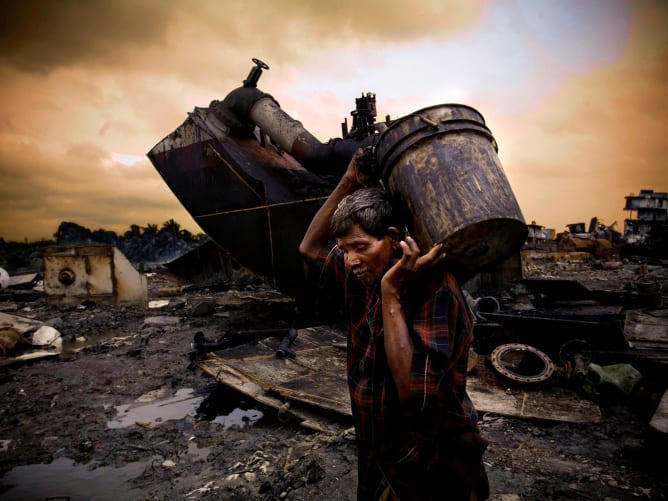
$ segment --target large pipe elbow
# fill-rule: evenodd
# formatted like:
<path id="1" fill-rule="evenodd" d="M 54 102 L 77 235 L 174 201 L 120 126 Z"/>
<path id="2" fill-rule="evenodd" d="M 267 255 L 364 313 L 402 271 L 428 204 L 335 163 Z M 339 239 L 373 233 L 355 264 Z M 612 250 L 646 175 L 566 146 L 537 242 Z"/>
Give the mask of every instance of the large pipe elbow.
<path id="1" fill-rule="evenodd" d="M 210 108 L 214 115 L 231 128 L 236 129 L 252 129 L 255 125 L 250 117 L 250 111 L 259 100 L 266 99 L 274 100 L 271 96 L 261 91 L 255 87 L 248 87 L 244 86 L 233 90 L 221 101 L 216 101 L 211 104 Z"/>
<path id="2" fill-rule="evenodd" d="M 265 95 L 254 103 L 249 111 L 249 119 L 263 130 L 281 148 L 297 158 L 298 152 L 308 155 L 319 148 L 321 144 L 314 136 L 307 131 L 299 121 L 294 119 L 282 110 L 276 101 L 270 95 Z"/>
<path id="3" fill-rule="evenodd" d="M 283 111 L 271 95 L 265 93 L 257 88 L 257 82 L 263 70 L 270 68 L 264 62 L 254 58 L 255 66 L 251 70 L 243 86 L 232 91 L 221 101 L 213 101 L 209 108 L 213 115 L 226 126 L 243 134 L 250 134 L 257 125 L 275 144 L 294 158 L 305 168 L 319 174 L 341 174 L 345 169 L 358 148 L 371 144 L 373 137 L 359 138 L 331 139 L 325 144 L 319 141 L 296 120 Z"/>
<path id="4" fill-rule="evenodd" d="M 327 173 L 340 174 L 346 168 L 356 149 L 370 143 L 371 137 L 361 141 L 352 139 L 333 139 L 324 144 L 316 138 L 296 120 L 283 111 L 275 100 L 270 95 L 264 95 L 255 101 L 249 111 L 249 119 L 258 126 L 280 147 L 292 156 L 306 168 L 317 173 Z"/>

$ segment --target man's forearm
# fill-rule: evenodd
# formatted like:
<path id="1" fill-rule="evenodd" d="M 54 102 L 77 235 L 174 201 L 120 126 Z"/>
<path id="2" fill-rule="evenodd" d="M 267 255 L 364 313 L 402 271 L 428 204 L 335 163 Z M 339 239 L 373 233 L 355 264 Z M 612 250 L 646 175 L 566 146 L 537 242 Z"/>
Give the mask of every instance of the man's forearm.
<path id="1" fill-rule="evenodd" d="M 405 316 L 398 294 L 394 291 L 383 289 L 381 294 L 384 337 L 384 345 L 389 367 L 397 389 L 399 399 L 403 401 L 408 400 L 410 373 L 414 350 L 414 346 L 409 334 Z"/>

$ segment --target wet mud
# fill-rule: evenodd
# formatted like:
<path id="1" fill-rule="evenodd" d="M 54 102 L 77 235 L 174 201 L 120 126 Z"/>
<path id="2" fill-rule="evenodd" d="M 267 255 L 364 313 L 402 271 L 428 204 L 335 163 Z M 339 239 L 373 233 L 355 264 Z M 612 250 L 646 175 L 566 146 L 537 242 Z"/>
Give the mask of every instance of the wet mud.
<path id="1" fill-rule="evenodd" d="M 253 300 L 219 301 L 209 315 L 192 316 L 194 306 L 227 293 L 201 291 L 185 293 L 158 309 L 131 306 L 119 307 L 91 304 L 62 308 L 46 305 L 42 299 L 30 303 L 4 304 L 4 311 L 49 322 L 64 335 L 64 352 L 56 357 L 0 367 L 0 499 L 143 500 L 206 499 L 255 500 L 355 500 L 356 468 L 354 435 L 347 422 L 340 422 L 337 433 L 320 433 L 280 419 L 277 412 L 216 383 L 209 375 L 189 367 L 190 343 L 198 330 L 213 338 L 233 326 L 251 327 L 255 321 L 272 322 L 271 314 L 261 319 L 264 309 Z M 603 421 L 596 423 L 568 423 L 518 419 L 489 413 L 481 416 L 481 431 L 490 443 L 485 459 L 494 500 L 651 500 L 666 499 L 665 437 L 649 426 L 654 398 L 602 402 Z M 157 274 L 149 278 L 151 299 L 159 299 L 159 291 L 177 285 L 174 278 Z M 258 286 L 246 295 L 265 292 Z M 146 321 L 158 317 L 172 319 L 168 321 Z"/>

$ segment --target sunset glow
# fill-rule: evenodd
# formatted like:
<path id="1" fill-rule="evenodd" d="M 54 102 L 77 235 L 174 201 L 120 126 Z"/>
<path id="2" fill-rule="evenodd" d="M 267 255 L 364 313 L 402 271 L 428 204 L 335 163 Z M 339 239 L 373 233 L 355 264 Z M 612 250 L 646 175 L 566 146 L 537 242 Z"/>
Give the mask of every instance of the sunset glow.
<path id="1" fill-rule="evenodd" d="M 51 238 L 62 220 L 123 233 L 131 224 L 159 224 L 171 218 L 194 233 L 201 232 L 144 155 L 182 122 L 193 108 L 223 98 L 246 78 L 254 56 L 269 64 L 257 87 L 275 97 L 283 109 L 322 141 L 338 136 L 361 92 L 376 92 L 378 116 L 397 118 L 426 106 L 457 101 L 480 110 L 499 145 L 499 156 L 526 220 L 562 231 L 568 223 L 587 222 L 593 217 L 623 229 L 625 196 L 646 189 L 668 192 L 668 174 L 663 153 L 668 127 L 668 2 L 607 0 L 387 1 L 311 3 L 291 0 L 160 1 L 146 0 L 39 2 L 9 2 L 0 39 L 0 91 L 3 97 L 3 118 L 0 122 L 0 238 L 19 241 Z"/>

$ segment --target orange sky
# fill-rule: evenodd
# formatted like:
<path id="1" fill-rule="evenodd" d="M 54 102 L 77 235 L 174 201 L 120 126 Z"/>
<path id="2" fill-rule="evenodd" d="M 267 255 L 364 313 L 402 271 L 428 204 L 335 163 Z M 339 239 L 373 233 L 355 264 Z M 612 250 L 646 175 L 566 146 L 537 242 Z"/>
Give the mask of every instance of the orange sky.
<path id="1" fill-rule="evenodd" d="M 0 36 L 0 92 L 3 112 L 0 127 L 0 237 L 8 240 L 51 238 L 62 220 L 123 233 L 132 224 L 159 224 L 172 218 L 195 234 L 200 231 L 144 155 L 183 121 L 194 106 L 206 106 L 242 84 L 256 56 L 271 65 L 259 81 L 259 88 L 275 97 L 283 109 L 323 141 L 340 135 L 340 124 L 354 108 L 354 99 L 364 92 L 376 92 L 379 117 L 398 117 L 427 106 L 458 101 L 482 112 L 499 145 L 499 156 L 526 220 L 562 231 L 567 223 L 587 222 L 594 216 L 623 230 L 625 196 L 643 189 L 668 192 L 668 176 L 663 153 L 668 127 L 668 2 L 657 0 L 426 1 L 306 2 L 294 0 L 138 0 L 49 2 L 26 0 L 5 5 Z"/>

